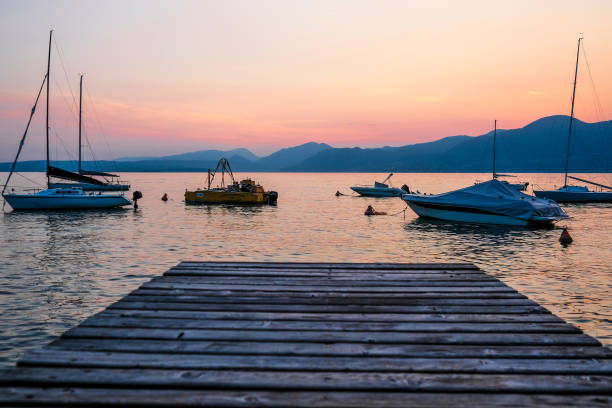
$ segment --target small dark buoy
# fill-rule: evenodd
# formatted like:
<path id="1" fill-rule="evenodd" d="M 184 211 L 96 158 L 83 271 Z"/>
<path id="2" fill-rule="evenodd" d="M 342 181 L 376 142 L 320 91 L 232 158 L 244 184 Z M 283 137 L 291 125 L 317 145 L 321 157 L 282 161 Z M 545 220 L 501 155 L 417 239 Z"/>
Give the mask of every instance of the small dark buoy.
<path id="1" fill-rule="evenodd" d="M 559 239 L 559 242 L 563 245 L 567 245 L 573 242 L 573 239 L 567 230 L 567 228 L 564 228 Z"/>
<path id="2" fill-rule="evenodd" d="M 138 207 L 137 201 L 143 197 L 142 193 L 139 191 L 134 191 L 133 194 L 132 199 L 134 203 L 134 209 L 137 209 Z"/>
<path id="3" fill-rule="evenodd" d="M 168 199 L 167 193 L 164 193 L 161 199 L 161 200 L 165 202 L 169 200 Z"/>
<path id="4" fill-rule="evenodd" d="M 387 215 L 387 213 L 385 212 L 379 212 L 375 211 L 373 207 L 370 205 L 369 204 L 365 212 L 364 211 L 364 215 L 368 216 L 373 215 Z"/>

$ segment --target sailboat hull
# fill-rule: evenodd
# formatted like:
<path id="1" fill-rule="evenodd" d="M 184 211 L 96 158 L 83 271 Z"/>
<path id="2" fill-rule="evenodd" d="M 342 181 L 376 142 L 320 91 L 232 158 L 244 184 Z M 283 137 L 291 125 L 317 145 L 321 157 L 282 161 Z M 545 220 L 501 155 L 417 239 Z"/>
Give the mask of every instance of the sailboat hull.
<path id="1" fill-rule="evenodd" d="M 7 194 L 3 197 L 9 205 L 15 210 L 50 210 L 79 209 L 92 209 L 115 208 L 130 205 L 131 203 L 128 199 L 121 195 L 77 195 L 73 196 L 55 195 L 44 196 L 37 194 Z"/>
<path id="2" fill-rule="evenodd" d="M 80 188 L 84 191 L 127 191 L 130 189 L 130 185 L 126 184 L 118 184 L 110 183 L 101 185 L 86 183 L 49 183 L 49 188 L 71 188 L 75 187 Z"/>
<path id="3" fill-rule="evenodd" d="M 565 203 L 587 203 L 608 202 L 612 202 L 612 192 L 607 192 L 603 191 L 599 192 L 593 191 L 571 191 L 549 190 L 534 190 L 535 197 L 551 199 L 556 202 Z"/>

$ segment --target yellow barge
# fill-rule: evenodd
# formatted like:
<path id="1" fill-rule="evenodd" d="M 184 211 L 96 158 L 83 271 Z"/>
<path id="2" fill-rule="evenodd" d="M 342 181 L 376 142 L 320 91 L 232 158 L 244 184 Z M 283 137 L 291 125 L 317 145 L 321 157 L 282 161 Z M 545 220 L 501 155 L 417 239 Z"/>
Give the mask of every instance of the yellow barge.
<path id="1" fill-rule="evenodd" d="M 208 187 L 185 192 L 185 204 L 243 204 L 247 205 L 254 204 L 269 204 L 274 205 L 277 203 L 278 193 L 274 191 L 265 191 L 263 187 L 252 180 L 248 178 L 239 182 L 235 181 L 231 168 L 227 159 L 222 158 L 218 163 L 214 172 L 208 171 Z M 218 170 L 221 170 L 221 185 L 216 187 L 211 187 Z M 228 173 L 231 180 L 231 184 L 225 185 L 225 173 Z"/>

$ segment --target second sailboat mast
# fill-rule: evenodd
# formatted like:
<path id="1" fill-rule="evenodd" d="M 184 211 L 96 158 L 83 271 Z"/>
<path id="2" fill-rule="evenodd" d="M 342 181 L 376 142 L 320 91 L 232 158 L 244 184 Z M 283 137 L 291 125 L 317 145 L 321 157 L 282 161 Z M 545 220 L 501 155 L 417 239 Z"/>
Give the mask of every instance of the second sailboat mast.
<path id="1" fill-rule="evenodd" d="M 579 54 L 582 37 L 581 36 L 578 40 L 577 52 L 575 72 L 573 87 L 572 97 L 571 104 L 571 111 L 569 127 L 567 147 L 566 156 L 565 166 L 565 170 L 564 187 L 567 187 L 568 169 L 569 158 L 570 150 L 570 146 L 572 131 L 574 112 L 575 95 L 576 91 L 577 78 L 579 59 Z"/>
<path id="2" fill-rule="evenodd" d="M 78 173 L 80 174 L 82 170 L 82 135 L 81 137 L 82 129 L 82 93 L 83 79 L 83 75 L 80 75 L 80 83 L 79 106 L 79 118 L 78 141 Z"/>
<path id="3" fill-rule="evenodd" d="M 497 178 L 495 165 L 496 159 L 496 126 L 497 120 L 494 120 L 494 127 L 493 146 L 493 169 L 492 173 L 493 179 L 496 179 Z"/>
<path id="4" fill-rule="evenodd" d="M 49 184 L 49 173 L 48 175 L 50 165 L 49 154 L 49 102 L 50 94 L 49 96 L 50 88 L 50 66 L 51 48 L 52 36 L 53 30 L 50 31 L 49 39 L 48 58 L 47 73 L 46 77 L 47 81 L 46 92 L 46 164 L 47 180 L 47 184 Z"/>

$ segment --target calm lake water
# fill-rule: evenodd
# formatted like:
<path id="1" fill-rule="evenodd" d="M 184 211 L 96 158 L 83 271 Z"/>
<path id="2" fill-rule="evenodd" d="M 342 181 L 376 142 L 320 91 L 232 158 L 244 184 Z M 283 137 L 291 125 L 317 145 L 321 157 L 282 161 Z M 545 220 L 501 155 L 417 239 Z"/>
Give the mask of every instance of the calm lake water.
<path id="1" fill-rule="evenodd" d="M 85 212 L 11 213 L 0 216 L 0 366 L 8 367 L 28 349 L 41 346 L 150 279 L 182 260 L 293 261 L 381 262 L 472 262 L 608 345 L 612 344 L 612 302 L 610 279 L 612 275 L 612 204 L 566 205 L 565 210 L 573 218 L 552 229 L 536 229 L 467 225 L 420 220 L 409 208 L 403 215 L 404 203 L 399 198 L 375 199 L 333 195 L 338 190 L 350 195 L 349 185 L 383 180 L 386 174 L 317 173 L 313 174 L 261 173 L 251 175 L 266 187 L 279 192 L 278 207 L 186 206 L 183 201 L 184 188 L 204 185 L 205 173 L 169 173 L 153 174 L 131 173 L 123 176 L 144 196 L 139 209 Z M 489 179 L 487 174 L 395 174 L 394 185 L 406 184 L 423 192 L 438 193 L 470 185 L 475 181 Z M 524 174 L 519 179 L 548 187 L 562 182 L 562 175 Z M 558 243 L 562 226 L 568 226 L 575 241 L 566 248 Z M 368 204 L 395 216 L 365 217 L 363 213 Z M 609 184 L 612 175 L 592 175 L 592 179 Z M 26 174 L 30 178 L 43 180 L 42 174 Z M 167 192 L 171 200 L 164 202 L 159 199 Z"/>

